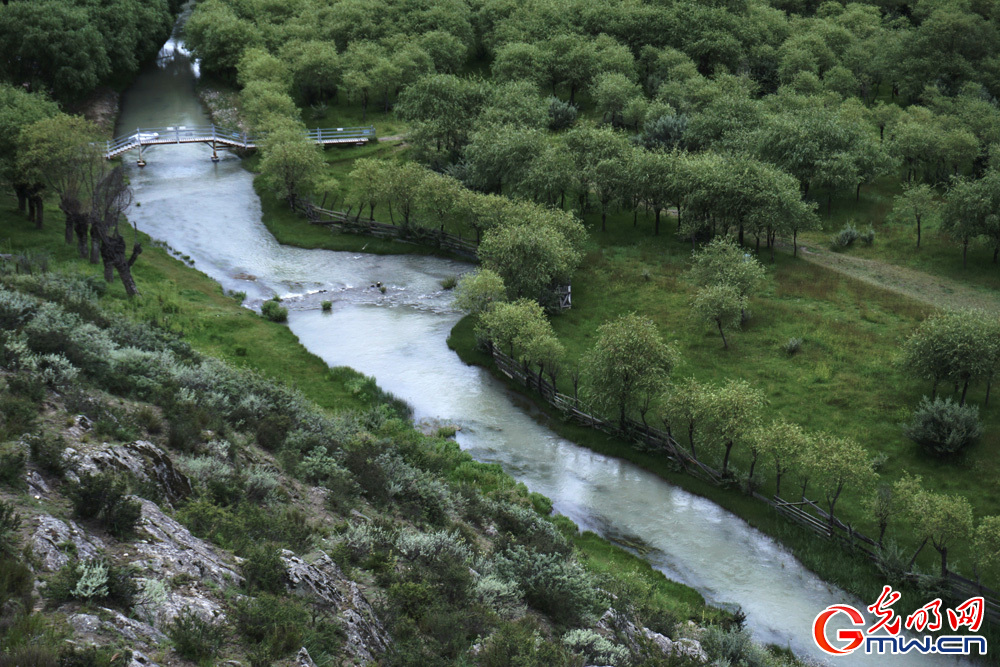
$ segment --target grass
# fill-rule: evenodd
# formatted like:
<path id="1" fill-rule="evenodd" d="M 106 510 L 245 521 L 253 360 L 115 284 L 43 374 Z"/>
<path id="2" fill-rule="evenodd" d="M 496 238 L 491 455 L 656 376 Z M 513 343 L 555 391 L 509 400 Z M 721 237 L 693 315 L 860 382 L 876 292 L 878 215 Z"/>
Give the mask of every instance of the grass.
<path id="1" fill-rule="evenodd" d="M 339 410 L 368 407 L 346 385 L 359 375 L 354 370 L 343 368 L 331 369 L 318 357 L 308 352 L 285 325 L 266 321 L 225 294 L 218 284 L 200 272 L 171 257 L 167 251 L 154 245 L 150 238 L 140 233 L 144 251 L 132 270 L 142 296 L 129 300 L 117 279 L 102 298 L 102 306 L 142 321 L 152 322 L 182 335 L 195 349 L 238 366 L 248 367 L 299 389 L 309 398 L 325 408 Z M 100 273 L 100 269 L 77 257 L 75 247 L 63 243 L 63 216 L 51 201 L 48 206 L 45 229 L 37 231 L 17 213 L 11 197 L 5 201 L 0 212 L 0 242 L 6 252 L 43 248 L 50 253 L 50 267 L 57 270 L 92 275 Z"/>
<path id="2" fill-rule="evenodd" d="M 1000 493 L 996 493 L 1000 466 L 994 454 L 1000 444 L 1000 414 L 996 408 L 982 410 L 986 435 L 961 459 L 946 462 L 928 457 L 902 435 L 899 425 L 931 386 L 904 376 L 895 364 L 901 342 L 932 309 L 928 306 L 779 252 L 773 265 L 763 256 L 770 277 L 766 289 L 750 303 L 753 316 L 743 330 L 730 335 L 730 349 L 725 351 L 715 328 L 692 317 L 690 303 L 696 288 L 687 277 L 691 246 L 671 233 L 670 222 L 659 238 L 651 235 L 651 223 L 640 215 L 638 228 L 633 228 L 630 214 L 609 218 L 608 233 L 599 232 L 599 216 L 586 217 L 592 232 L 585 258 L 573 281 L 573 308 L 551 319 L 553 327 L 567 351 L 567 367 L 576 365 L 593 345 L 598 325 L 630 310 L 648 315 L 657 323 L 664 340 L 675 341 L 684 359 L 674 376 L 694 376 L 700 380 L 718 383 L 730 378 L 742 378 L 764 391 L 770 403 L 764 418 L 782 417 L 810 428 L 853 437 L 866 446 L 872 455 L 885 454 L 881 479 L 891 482 L 905 471 L 922 475 L 926 486 L 932 490 L 967 495 L 979 516 L 1000 514 Z M 870 534 L 878 534 L 861 498 L 848 490 L 838 505 L 838 516 Z M 968 546 L 961 544 L 953 548 L 949 558 L 953 568 L 971 574 Z M 905 549 L 915 549 L 919 542 L 898 522 L 889 529 Z M 798 354 L 785 354 L 784 345 L 792 337 L 804 339 Z M 932 572 L 937 553 L 925 549 L 920 564 Z M 749 464 L 747 451 L 734 450 L 734 462 L 745 470 Z M 573 433 L 572 440 L 594 447 L 593 438 L 584 433 Z M 570 372 L 562 372 L 561 390 L 572 394 Z M 969 391 L 972 402 L 983 402 L 984 386 Z M 733 510 L 748 519 L 754 515 L 741 501 Z M 661 471 L 649 461 L 636 461 L 648 468 Z M 763 492 L 774 491 L 769 477 Z M 826 566 L 816 570 L 829 578 Z"/>

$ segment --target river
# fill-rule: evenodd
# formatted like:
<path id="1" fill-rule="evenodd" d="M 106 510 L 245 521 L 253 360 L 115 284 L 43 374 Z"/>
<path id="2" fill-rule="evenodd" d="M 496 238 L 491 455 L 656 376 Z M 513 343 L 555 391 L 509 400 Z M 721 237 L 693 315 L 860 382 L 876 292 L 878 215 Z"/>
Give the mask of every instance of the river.
<path id="1" fill-rule="evenodd" d="M 261 209 L 249 174 L 237 157 L 221 151 L 219 163 L 211 162 L 209 146 L 175 145 L 147 149 L 145 169 L 136 168 L 134 153 L 124 156 L 137 201 L 128 215 L 143 231 L 193 259 L 196 267 L 228 289 L 247 292 L 251 304 L 276 293 L 289 298 L 289 326 L 305 347 L 332 365 L 348 365 L 368 375 L 413 406 L 415 419 L 459 425 L 458 442 L 478 460 L 498 463 L 517 479 L 553 500 L 555 509 L 583 527 L 608 537 L 641 541 L 651 549 L 644 557 L 669 577 L 698 589 L 711 604 L 739 604 L 757 640 L 790 647 L 800 656 L 820 657 L 810 638 L 811 620 L 827 605 L 844 602 L 864 606 L 804 568 L 785 548 L 712 502 L 678 488 L 629 463 L 595 453 L 559 437 L 535 416 L 529 406 L 480 368 L 466 366 L 445 344 L 450 330 L 460 317 L 439 281 L 471 269 L 467 263 L 412 255 L 384 256 L 292 248 L 278 244 L 261 222 Z M 210 122 L 193 89 L 197 73 L 179 38 L 184 15 L 157 63 L 148 66 L 123 96 L 118 135 L 140 127 L 191 126 Z M 941 657 L 870 657 L 851 655 L 850 665 L 909 665 L 956 664 Z M 334 302 L 332 313 L 320 312 L 321 299 Z M 373 286 L 378 281 L 386 285 L 385 294 Z"/>

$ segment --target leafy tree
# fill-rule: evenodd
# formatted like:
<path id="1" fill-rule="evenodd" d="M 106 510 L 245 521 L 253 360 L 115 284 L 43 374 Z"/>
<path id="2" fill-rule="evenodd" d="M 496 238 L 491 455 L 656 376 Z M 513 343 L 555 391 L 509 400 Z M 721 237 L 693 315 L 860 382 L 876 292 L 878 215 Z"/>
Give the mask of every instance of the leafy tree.
<path id="1" fill-rule="evenodd" d="M 462 195 L 464 189 L 459 181 L 453 177 L 426 170 L 419 180 L 419 186 L 416 194 L 420 207 L 424 210 L 434 214 L 437 218 L 438 222 L 443 226 L 447 218 L 455 211 L 458 201 Z"/>
<path id="2" fill-rule="evenodd" d="M 460 70 L 467 58 L 468 49 L 465 43 L 458 37 L 451 33 L 444 30 L 432 30 L 421 35 L 417 42 L 418 46 L 429 55 L 433 63 L 436 73 L 453 74 Z"/>
<path id="3" fill-rule="evenodd" d="M 299 109 L 287 91 L 287 83 L 281 85 L 262 80 L 252 80 L 240 91 L 240 99 L 242 114 L 249 125 L 258 130 L 266 132 L 274 126 L 280 126 L 288 122 L 297 120 L 299 116 Z"/>
<path id="4" fill-rule="evenodd" d="M 220 0 L 208 0 L 199 4 L 185 25 L 185 43 L 202 63 L 205 70 L 223 73 L 234 72 L 245 49 L 263 45 L 263 36 L 257 26 L 251 21 L 238 15 L 227 3 Z"/>
<path id="5" fill-rule="evenodd" d="M 291 74 L 292 84 L 301 98 L 310 103 L 326 99 L 336 92 L 341 82 L 343 70 L 343 62 L 334 43 L 317 40 L 294 40 L 285 45 L 281 52 L 282 60 L 286 63 Z"/>
<path id="6" fill-rule="evenodd" d="M 800 465 L 801 457 L 810 447 L 810 435 L 797 424 L 781 419 L 776 419 L 769 425 L 758 430 L 757 435 L 758 442 L 757 446 L 761 454 L 771 459 L 774 468 L 776 485 L 775 490 L 775 496 L 780 498 L 782 477 L 792 469 Z"/>
<path id="7" fill-rule="evenodd" d="M 988 571 L 1000 564 L 1000 516 L 987 516 L 982 518 L 976 528 L 972 551 L 975 556 L 977 572 Z"/>
<path id="8" fill-rule="evenodd" d="M 94 144 L 98 134 L 96 127 L 81 117 L 62 113 L 40 120 L 22 129 L 18 144 L 18 168 L 26 182 L 42 182 L 61 197 L 59 205 L 66 217 L 65 241 L 72 244 L 75 232 L 81 257 L 87 257 L 87 238 L 89 222 L 86 212 L 88 200 L 97 181 L 101 178 L 105 164 L 104 158 Z"/>
<path id="9" fill-rule="evenodd" d="M 921 484 L 921 477 L 904 474 L 903 478 L 896 482 L 893 489 L 903 515 L 916 534 L 930 541 L 941 557 L 941 577 L 946 576 L 948 551 L 952 544 L 969 538 L 973 530 L 972 508 L 968 500 L 963 496 L 955 494 L 945 494 L 926 491 Z"/>
<path id="10" fill-rule="evenodd" d="M 298 197 L 304 193 L 308 193 L 317 182 L 324 163 L 318 149 L 305 136 L 303 127 L 297 123 L 287 122 L 271 130 L 262 145 L 260 167 L 261 178 L 266 186 L 291 204 Z"/>
<path id="11" fill-rule="evenodd" d="M 30 218 L 40 229 L 43 222 L 41 204 L 42 199 L 40 191 L 43 186 L 41 182 L 31 183 L 25 177 L 18 164 L 19 136 L 23 129 L 44 118 L 54 116 L 58 111 L 58 106 L 44 95 L 27 93 L 21 88 L 0 83 L 0 179 L 12 185 L 17 197 L 19 212 L 25 212 L 29 196 L 33 199 Z"/>
<path id="12" fill-rule="evenodd" d="M 501 277 L 496 272 L 483 268 L 478 268 L 464 275 L 459 281 L 456 290 L 455 303 L 456 307 L 465 312 L 475 315 L 481 314 L 490 308 L 494 304 L 506 301 L 506 288 Z"/>
<path id="13" fill-rule="evenodd" d="M 616 126 L 623 125 L 623 112 L 629 101 L 641 94 L 641 89 L 633 80 L 623 74 L 615 72 L 602 72 L 596 76 L 593 85 L 592 95 L 596 109 L 602 114 L 604 120 Z"/>
<path id="14" fill-rule="evenodd" d="M 528 298 L 540 301 L 547 301 L 547 292 L 558 281 L 567 281 L 580 256 L 570 247 L 566 238 L 557 229 L 543 225 L 533 224 L 529 225 L 509 225 L 490 229 L 484 236 L 477 252 L 485 268 L 490 268 L 503 278 L 509 295 L 513 298 Z"/>
<path id="15" fill-rule="evenodd" d="M 467 144 L 476 119 L 487 98 L 487 87 L 481 80 L 462 78 L 453 75 L 437 74 L 420 78 L 401 91 L 396 107 L 396 114 L 412 123 L 411 138 L 426 150 L 433 147 L 438 151 L 444 150 L 454 155 Z"/>
<path id="16" fill-rule="evenodd" d="M 551 56 L 549 52 L 543 50 L 539 45 L 516 42 L 503 44 L 495 53 L 491 68 L 494 79 L 500 81 L 527 81 L 533 83 L 537 86 L 543 83 L 544 74 L 548 68 L 548 61 Z"/>
<path id="17" fill-rule="evenodd" d="M 366 122 L 368 105 L 372 91 L 387 83 L 392 72 L 388 71 L 392 68 L 385 48 L 376 43 L 364 41 L 356 41 L 350 43 L 342 56 L 343 69 L 342 82 L 351 97 L 360 103 L 362 110 L 362 122 Z"/>
<path id="18" fill-rule="evenodd" d="M 668 426 L 680 422 L 687 427 L 689 445 L 693 459 L 698 460 L 695 443 L 696 426 L 710 416 L 714 396 L 712 388 L 699 382 L 692 376 L 670 384 L 661 402 L 665 405 L 665 416 Z"/>
<path id="19" fill-rule="evenodd" d="M 543 129 L 548 125 L 549 117 L 548 110 L 549 102 L 539 95 L 536 87 L 527 82 L 519 81 L 500 84 L 490 88 L 486 103 L 483 108 L 477 121 L 479 127 L 494 125 L 511 126 L 528 129 Z"/>
<path id="20" fill-rule="evenodd" d="M 758 291 L 766 275 L 765 269 L 755 257 L 736 246 L 731 239 L 724 237 L 717 237 L 697 252 L 694 257 L 691 273 L 696 283 L 703 286 L 714 284 L 727 284 L 733 286 L 741 299 L 747 300 Z"/>
<path id="21" fill-rule="evenodd" d="M 741 297 L 736 287 L 730 284 L 718 283 L 700 288 L 696 294 L 693 304 L 694 312 L 699 318 L 714 323 L 717 327 L 724 343 L 724 349 L 728 349 L 728 343 L 724 331 L 739 328 L 741 320 L 741 314 L 746 310 L 746 299 Z"/>
<path id="22" fill-rule="evenodd" d="M 359 219 L 366 204 L 369 206 L 369 217 L 374 219 L 374 210 L 376 206 L 384 197 L 386 179 L 385 178 L 386 162 L 373 158 L 362 158 L 355 161 L 354 167 L 349 175 L 354 186 L 354 191 L 360 202 L 358 214 Z"/>
<path id="23" fill-rule="evenodd" d="M 810 470 L 810 477 L 818 489 L 824 494 L 830 518 L 831 534 L 833 529 L 836 503 L 845 489 L 849 488 L 864 495 L 874 489 L 878 476 L 873 469 L 870 458 L 865 448 L 852 439 L 835 436 L 821 432 L 814 435 L 814 446 L 810 448 L 804 463 Z"/>
<path id="24" fill-rule="evenodd" d="M 383 170 L 384 184 L 384 191 L 389 204 L 390 217 L 394 207 L 403 216 L 402 223 L 404 228 L 410 228 L 412 215 L 420 201 L 424 181 L 427 177 L 428 171 L 420 165 L 410 161 L 404 162 L 387 162 Z"/>
<path id="25" fill-rule="evenodd" d="M 978 379 L 991 377 L 996 360 L 995 325 L 984 311 L 972 309 L 963 311 L 950 311 L 933 315 L 925 320 L 904 343 L 901 364 L 912 375 L 933 380 L 932 399 L 936 397 L 937 387 L 941 380 L 951 381 L 963 388 L 959 405 L 964 405 L 969 384 Z"/>
<path id="26" fill-rule="evenodd" d="M 983 182 L 956 178 L 946 196 L 942 217 L 942 228 L 962 244 L 963 269 L 967 267 L 967 252 L 970 241 L 984 231 L 989 217 L 994 214 L 995 208 Z"/>
<path id="27" fill-rule="evenodd" d="M 285 62 L 269 53 L 266 49 L 255 47 L 244 50 L 237 65 L 237 82 L 244 88 L 253 82 L 265 82 L 287 92 L 292 87 L 292 74 Z"/>
<path id="28" fill-rule="evenodd" d="M 590 400 L 599 410 L 617 410 L 620 426 L 625 429 L 627 415 L 644 396 L 656 396 L 662 393 L 670 373 L 679 361 L 679 354 L 673 347 L 663 342 L 652 319 L 631 312 L 598 327 L 596 344 L 585 358 L 585 376 L 588 382 Z"/>
<path id="29" fill-rule="evenodd" d="M 756 431 L 760 427 L 762 411 L 768 402 L 762 392 L 743 380 L 730 379 L 714 393 L 710 408 L 709 427 L 715 441 L 723 446 L 724 452 L 722 475 L 727 476 L 731 452 L 736 444 L 745 445 L 753 441 Z"/>
<path id="30" fill-rule="evenodd" d="M 905 184 L 902 194 L 895 196 L 892 214 L 894 220 L 912 220 L 916 225 L 917 248 L 921 246 L 921 223 L 927 217 L 935 215 L 939 208 L 934 191 L 928 184 Z"/>
<path id="31" fill-rule="evenodd" d="M 489 125 L 478 130 L 472 134 L 470 143 L 465 147 L 464 155 L 468 168 L 469 182 L 480 190 L 502 194 L 505 184 L 510 191 L 518 189 L 525 179 L 531 163 L 543 150 L 544 140 L 539 130 L 527 129 L 513 125 Z"/>
<path id="32" fill-rule="evenodd" d="M 542 308 L 538 303 L 528 299 L 520 299 L 510 302 L 498 301 L 481 313 L 477 326 L 477 330 L 482 338 L 488 340 L 512 356 L 519 351 L 523 353 L 532 343 L 534 338 L 549 325 Z"/>

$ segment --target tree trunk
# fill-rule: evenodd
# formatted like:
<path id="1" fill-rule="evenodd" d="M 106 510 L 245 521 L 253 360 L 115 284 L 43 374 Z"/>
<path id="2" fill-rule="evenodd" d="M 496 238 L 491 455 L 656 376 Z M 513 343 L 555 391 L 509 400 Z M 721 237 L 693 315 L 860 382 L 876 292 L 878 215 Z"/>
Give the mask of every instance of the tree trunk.
<path id="1" fill-rule="evenodd" d="M 793 257 L 797 257 L 797 229 L 793 229 Z"/>
<path id="2" fill-rule="evenodd" d="M 988 376 L 987 383 L 986 392 L 984 404 L 984 407 L 988 407 L 991 389 L 992 381 L 992 373 Z"/>
<path id="3" fill-rule="evenodd" d="M 44 209 L 44 200 L 41 196 L 35 195 L 32 199 L 35 211 L 35 228 L 39 230 L 43 229 Z"/>
<path id="4" fill-rule="evenodd" d="M 692 455 L 693 458 L 697 461 L 697 457 L 695 449 L 694 432 L 695 427 L 695 423 L 692 419 L 689 423 L 689 443 Z"/>
<path id="5" fill-rule="evenodd" d="M 967 268 L 967 252 L 969 241 L 967 237 L 963 242 L 963 269 Z"/>
<path id="6" fill-rule="evenodd" d="M 14 188 L 18 200 L 17 208 L 18 212 L 24 214 L 26 210 L 26 205 L 28 197 L 27 186 L 23 185 L 15 185 Z"/>
<path id="7" fill-rule="evenodd" d="M 782 472 L 776 472 L 776 485 L 775 496 L 780 498 L 780 488 L 782 476 Z"/>
<path id="8" fill-rule="evenodd" d="M 718 328 L 724 344 L 724 349 L 728 349 L 728 344 L 726 338 L 724 334 L 723 328 L 721 325 L 721 320 L 717 320 L 717 322 Z"/>
<path id="9" fill-rule="evenodd" d="M 917 226 L 917 248 L 921 247 L 920 246 L 921 240 L 921 220 L 920 216 L 916 216 Z"/>
<path id="10" fill-rule="evenodd" d="M 100 241 L 99 236 L 94 226 L 91 227 L 90 252 L 89 260 L 91 264 L 98 264 L 100 261 Z"/>
<path id="11" fill-rule="evenodd" d="M 744 227 L 742 221 L 740 221 L 738 229 L 738 245 L 742 247 L 744 244 Z"/>
<path id="12" fill-rule="evenodd" d="M 960 402 L 960 406 L 964 406 L 964 405 L 969 384 L 969 380 L 966 380 L 963 386 Z"/>
<path id="13" fill-rule="evenodd" d="M 926 544 L 929 539 L 925 537 L 921 544 L 916 551 L 910 561 L 907 568 L 907 572 L 912 571 L 916 560 L 922 550 Z"/>
<path id="14" fill-rule="evenodd" d="M 29 221 L 35 220 L 35 207 L 36 201 L 34 196 L 28 196 L 27 199 L 28 206 L 27 217 Z"/>
<path id="15" fill-rule="evenodd" d="M 879 534 L 877 542 L 879 549 L 883 546 L 884 535 L 887 529 L 888 522 L 879 522 Z"/>
<path id="16" fill-rule="evenodd" d="M 660 223 L 661 209 L 657 208 L 655 212 L 654 235 L 658 236 L 659 234 Z"/>
<path id="17" fill-rule="evenodd" d="M 939 378 L 935 377 L 932 387 L 932 395 L 931 397 L 932 401 L 936 399 L 936 393 L 939 382 Z"/>
<path id="18" fill-rule="evenodd" d="M 856 189 L 856 201 L 860 201 L 860 193 L 861 183 L 858 183 Z"/>
<path id="19" fill-rule="evenodd" d="M 81 258 L 88 258 L 89 254 L 88 246 L 90 222 L 88 214 L 74 213 L 72 216 L 74 223 L 74 229 L 77 240 L 77 247 L 78 253 Z"/>
<path id="20" fill-rule="evenodd" d="M 752 482 L 754 470 L 757 462 L 758 456 L 756 453 L 752 457 L 751 463 L 748 474 L 747 483 L 747 493 L 750 493 L 752 488 Z"/>
<path id="21" fill-rule="evenodd" d="M 948 572 L 947 565 L 947 557 L 948 551 L 947 547 L 943 547 L 938 549 L 941 556 L 941 572 L 940 576 L 943 578 L 947 576 Z"/>
<path id="22" fill-rule="evenodd" d="M 601 230 L 602 232 L 606 232 L 606 207 L 602 207 L 602 225 Z"/>
<path id="23" fill-rule="evenodd" d="M 732 447 L 734 443 L 733 440 L 729 440 L 726 445 L 725 453 L 724 457 L 722 475 L 726 477 L 728 470 L 728 464 Z"/>

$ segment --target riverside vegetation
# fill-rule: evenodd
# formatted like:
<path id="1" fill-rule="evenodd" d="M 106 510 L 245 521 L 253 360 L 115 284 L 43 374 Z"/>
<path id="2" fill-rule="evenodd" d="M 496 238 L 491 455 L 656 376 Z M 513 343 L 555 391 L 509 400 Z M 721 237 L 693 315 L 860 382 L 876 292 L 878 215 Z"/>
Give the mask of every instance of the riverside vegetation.
<path id="1" fill-rule="evenodd" d="M 209 664 L 235 658 L 252 665 L 287 664 L 306 653 L 316 665 L 338 664 L 343 658 L 397 664 L 665 664 L 699 664 L 705 659 L 748 659 L 759 665 L 798 664 L 790 656 L 749 643 L 736 615 L 706 606 L 698 594 L 661 576 L 641 560 L 551 514 L 550 502 L 516 483 L 497 466 L 476 463 L 442 432 L 423 436 L 408 423 L 406 406 L 380 391 L 373 381 L 347 369 L 328 369 L 289 338 L 288 329 L 243 308 L 213 283 L 154 245 L 135 268 L 139 299 L 98 277 L 54 229 L 34 229 L 6 211 L 3 226 L 10 234 L 0 289 L 0 321 L 3 325 L 0 544 L 3 548 L 2 665 L 115 665 L 122 659 Z M 269 378 L 287 376 L 287 369 L 270 365 L 277 354 L 299 363 L 298 390 Z M 233 326 L 264 343 L 256 354 L 237 347 L 226 333 Z M 71 637 L 96 643 L 96 648 L 76 649 Z M 228 364 L 205 353 L 227 349 Z M 326 409 L 307 397 L 324 397 Z"/>
<path id="2" fill-rule="evenodd" d="M 559 254 L 541 240 L 543 224 L 518 249 L 508 242 L 544 206 L 576 211 L 591 232 L 580 243 L 567 236 L 579 264 L 573 276 L 576 308 L 552 320 L 537 349 L 522 353 L 552 371 L 560 390 L 600 399 L 607 388 L 584 372 L 601 325 L 634 311 L 666 330 L 678 354 L 669 383 L 665 364 L 626 411 L 674 427 L 689 396 L 691 413 L 711 425 L 736 377 L 755 385 L 736 431 L 699 433 L 707 460 L 733 471 L 734 486 L 776 492 L 782 464 L 756 434 L 788 425 L 805 427 L 798 472 L 792 472 L 802 490 L 844 477 L 832 467 L 838 453 L 861 444 L 869 467 L 832 486 L 838 518 L 885 539 L 885 569 L 914 555 L 921 572 L 957 571 L 996 585 L 996 418 L 987 403 L 996 358 L 985 314 L 952 318 L 982 321 L 929 342 L 936 324 L 931 308 L 774 252 L 781 239 L 827 244 L 833 232 L 836 247 L 954 277 L 973 285 L 991 285 L 991 225 L 997 205 L 993 161 L 1000 119 L 985 41 L 994 29 L 991 16 L 957 4 L 781 6 L 753 3 L 707 9 L 681 2 L 665 7 L 612 5 L 597 9 L 566 3 L 509 7 L 450 5 L 433 16 L 420 7 L 385 6 L 391 20 L 358 32 L 338 24 L 307 28 L 298 18 L 326 5 L 303 1 L 299 14 L 248 13 L 219 1 L 202 18 L 230 13 L 256 41 L 215 71 L 236 81 L 249 123 L 283 123 L 330 113 L 346 118 L 380 95 L 380 114 L 394 107 L 397 133 L 404 122 L 409 147 L 374 146 L 300 160 L 296 193 L 331 199 L 345 210 L 476 236 L 488 244 L 483 264 L 505 278 L 525 275 L 545 286 Z M 751 291 L 721 269 L 708 278 L 689 272 L 691 249 L 726 234 L 773 265 Z M 279 36 L 292 33 L 337 46 L 326 53 L 326 92 L 297 77 L 307 62 Z M 354 242 L 316 230 L 304 231 L 271 199 L 267 222 L 285 242 L 333 247 Z M 420 34 L 430 26 L 460 39 L 449 55 L 399 35 Z M 694 42 L 710 20 L 723 21 L 733 51 Z M 949 540 L 931 540 L 917 516 L 928 504 L 940 512 Z M 282 198 L 294 194 L 279 182 L 263 151 L 260 185 Z M 968 28 L 962 48 L 943 47 L 938 32 L 959 24 Z M 684 29 L 656 33 L 634 27 L 647 21 L 683 22 Z M 920 400 L 947 386 L 960 410 Z M 207 53 L 221 42 L 196 28 L 191 44 Z M 876 592 L 848 574 L 837 581 L 866 598 Z M 811 564 L 827 576 L 838 576 L 833 552 Z M 542 296 L 515 286 L 497 300 Z M 979 416 L 963 406 L 972 395 L 983 404 Z M 261 99 L 285 99 L 277 117 Z M 960 339 L 971 343 L 971 358 L 959 359 Z M 661 235 L 664 217 L 676 224 L 676 234 Z M 744 501 L 732 501 L 743 516 L 754 516 Z M 708 336 L 713 329 L 726 354 L 720 355 Z M 507 250 L 501 262 L 489 256 L 496 245 Z"/>

